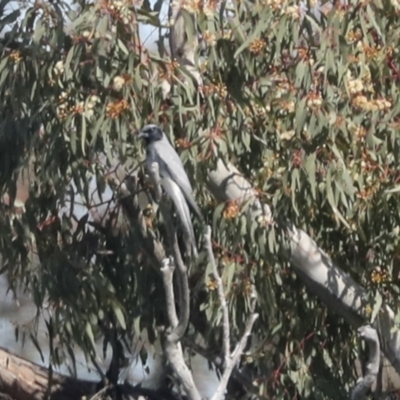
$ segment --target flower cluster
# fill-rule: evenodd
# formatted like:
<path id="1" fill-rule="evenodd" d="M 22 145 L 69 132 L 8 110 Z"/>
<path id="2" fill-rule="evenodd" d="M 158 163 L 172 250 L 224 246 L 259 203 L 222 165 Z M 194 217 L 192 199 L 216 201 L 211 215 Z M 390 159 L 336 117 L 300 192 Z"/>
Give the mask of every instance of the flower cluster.
<path id="1" fill-rule="evenodd" d="M 172 5 L 183 7 L 182 8 L 192 14 L 199 14 L 202 12 L 206 17 L 211 18 L 215 13 L 218 8 L 220 1 L 218 0 L 182 0 L 177 4 Z M 176 0 L 172 3 L 177 3 L 178 1 Z"/>
<path id="2" fill-rule="evenodd" d="M 18 63 L 22 60 L 22 56 L 21 52 L 16 50 L 17 51 L 12 51 L 9 56 L 9 59 L 16 63 Z"/>
<path id="3" fill-rule="evenodd" d="M 65 120 L 68 115 L 83 115 L 89 119 L 93 117 L 94 113 L 94 109 L 96 105 L 100 102 L 100 98 L 96 95 L 91 95 L 84 101 L 78 101 L 72 99 L 69 92 L 63 91 L 58 99 L 57 115 L 61 120 Z M 69 105 L 73 102 L 75 103 L 71 106 Z"/>
<path id="4" fill-rule="evenodd" d="M 118 75 L 114 77 L 112 86 L 115 91 L 121 91 L 123 87 L 132 82 L 132 78 L 129 74 L 126 74 L 122 75 Z"/>
<path id="5" fill-rule="evenodd" d="M 261 53 L 265 48 L 266 47 L 266 43 L 264 40 L 260 39 L 254 39 L 251 43 L 249 47 L 249 50 L 251 53 L 256 55 Z"/>
<path id="6" fill-rule="evenodd" d="M 379 267 L 378 267 L 374 269 L 371 274 L 371 282 L 378 284 L 383 283 L 388 281 L 388 275 L 386 271 L 384 271 Z"/>
<path id="7" fill-rule="evenodd" d="M 53 69 L 54 74 L 58 76 L 61 76 L 64 72 L 64 61 L 60 60 L 55 65 Z"/>
<path id="8" fill-rule="evenodd" d="M 299 20 L 301 15 L 300 11 L 300 7 L 297 5 L 293 5 L 289 6 L 285 9 L 284 14 L 288 15 L 290 17 L 295 20 Z"/>
<path id="9" fill-rule="evenodd" d="M 124 111 L 128 109 L 129 106 L 127 101 L 124 99 L 120 100 L 108 103 L 106 109 L 106 113 L 107 117 L 114 119 L 118 118 Z"/>
<path id="10" fill-rule="evenodd" d="M 206 43 L 210 46 L 215 46 L 216 42 L 216 35 L 208 30 L 203 33 L 203 38 Z"/>
<path id="11" fill-rule="evenodd" d="M 312 92 L 307 95 L 307 106 L 311 109 L 316 109 L 322 106 L 322 98 L 320 93 Z"/>
<path id="12" fill-rule="evenodd" d="M 173 78 L 176 74 L 179 67 L 179 63 L 178 62 L 174 60 L 175 61 L 166 62 L 162 63 L 164 68 L 160 67 L 159 66 L 158 72 L 159 70 L 159 78 L 162 80 L 166 80 L 166 81 L 171 83 L 173 79 Z"/>
<path id="13" fill-rule="evenodd" d="M 382 111 L 390 109 L 392 105 L 390 101 L 386 99 L 374 99 L 370 100 L 364 95 L 358 95 L 352 99 L 352 105 L 357 108 L 361 109 L 365 111 L 378 111 L 378 110 Z"/>
<path id="14" fill-rule="evenodd" d="M 214 94 L 215 94 L 220 98 L 226 98 L 226 97 L 228 93 L 226 85 L 222 83 L 216 83 L 218 84 L 214 84 L 204 85 L 202 88 L 204 95 L 207 96 Z"/>
<path id="15" fill-rule="evenodd" d="M 287 0 L 264 0 L 260 3 L 264 6 L 267 6 L 272 8 L 275 10 L 282 10 L 287 4 Z"/>
<path id="16" fill-rule="evenodd" d="M 238 204 L 234 201 L 231 201 L 226 203 L 223 213 L 223 217 L 228 220 L 228 219 L 232 219 L 236 217 L 239 213 L 240 209 Z"/>

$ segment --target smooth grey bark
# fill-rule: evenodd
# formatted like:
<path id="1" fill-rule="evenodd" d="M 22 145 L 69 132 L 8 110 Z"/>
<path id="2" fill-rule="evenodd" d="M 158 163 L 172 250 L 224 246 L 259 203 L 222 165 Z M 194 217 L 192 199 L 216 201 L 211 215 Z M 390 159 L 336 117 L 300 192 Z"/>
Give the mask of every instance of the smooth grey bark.
<path id="1" fill-rule="evenodd" d="M 358 331 L 360 338 L 364 340 L 368 343 L 369 351 L 369 359 L 366 367 L 366 371 L 364 376 L 357 384 L 352 391 L 351 396 L 351 400 L 362 400 L 366 399 L 366 395 L 369 390 L 376 379 L 379 371 L 380 363 L 380 351 L 379 338 L 376 330 L 370 326 L 366 325 L 359 328 Z"/>

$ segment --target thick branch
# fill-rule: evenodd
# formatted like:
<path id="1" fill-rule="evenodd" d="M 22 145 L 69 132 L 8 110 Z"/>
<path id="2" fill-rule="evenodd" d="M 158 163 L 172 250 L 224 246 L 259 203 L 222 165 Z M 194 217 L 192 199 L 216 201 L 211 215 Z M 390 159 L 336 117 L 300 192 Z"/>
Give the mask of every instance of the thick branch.
<path id="1" fill-rule="evenodd" d="M 377 378 L 379 372 L 380 360 L 380 351 L 379 338 L 376 330 L 368 325 L 367 326 L 363 326 L 358 329 L 359 336 L 368 343 L 369 351 L 369 358 L 365 374 L 361 381 L 356 385 L 352 392 L 351 396 L 351 400 L 364 400 L 368 391 Z"/>
<path id="2" fill-rule="evenodd" d="M 173 285 L 173 279 L 174 267 L 171 263 L 171 260 L 167 258 L 163 260 L 162 265 L 161 271 L 163 276 L 164 289 L 166 294 L 166 303 L 167 311 L 169 322 L 172 328 L 175 328 L 178 324 L 178 319 L 176 311 L 175 303 L 175 299 Z"/>
<path id="3" fill-rule="evenodd" d="M 176 319 L 176 310 L 174 317 L 172 314 L 172 320 L 175 324 L 171 324 L 172 332 L 167 335 L 165 342 L 165 350 L 168 360 L 190 400 L 200 400 L 200 395 L 195 385 L 192 374 L 185 362 L 183 353 L 180 341 L 186 331 L 189 319 L 190 311 L 190 300 L 187 270 L 182 260 L 178 246 L 176 234 L 171 226 L 173 234 L 173 251 L 174 259 L 177 267 L 178 278 L 180 282 L 180 289 L 178 292 L 179 296 L 180 312 L 179 319 Z M 171 292 L 173 294 L 173 286 L 172 273 L 170 273 L 171 279 L 164 278 L 164 284 L 167 295 L 167 303 L 171 303 Z M 169 315 L 175 311 L 170 310 Z M 169 284 L 169 289 L 165 286 Z"/>

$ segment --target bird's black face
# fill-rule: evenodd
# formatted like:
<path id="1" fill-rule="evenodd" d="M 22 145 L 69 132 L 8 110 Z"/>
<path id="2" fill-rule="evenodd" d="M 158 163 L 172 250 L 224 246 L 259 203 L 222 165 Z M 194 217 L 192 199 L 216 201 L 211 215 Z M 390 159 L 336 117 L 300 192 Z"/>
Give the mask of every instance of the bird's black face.
<path id="1" fill-rule="evenodd" d="M 147 145 L 151 143 L 162 139 L 163 137 L 163 133 L 161 129 L 158 126 L 154 125 L 145 125 L 140 131 L 138 137 L 146 142 Z"/>

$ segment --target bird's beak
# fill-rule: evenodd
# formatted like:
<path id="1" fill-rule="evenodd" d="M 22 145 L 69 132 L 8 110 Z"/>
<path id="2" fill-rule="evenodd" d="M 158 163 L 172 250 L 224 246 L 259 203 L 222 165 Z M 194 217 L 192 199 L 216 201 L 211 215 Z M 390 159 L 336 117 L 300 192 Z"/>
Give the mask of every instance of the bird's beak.
<path id="1" fill-rule="evenodd" d="M 149 138 L 149 134 L 147 132 L 139 131 L 138 137 L 139 139 L 143 139 L 145 140 Z"/>

